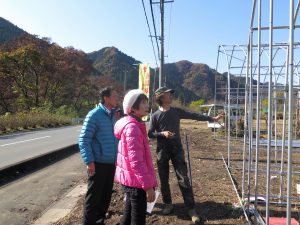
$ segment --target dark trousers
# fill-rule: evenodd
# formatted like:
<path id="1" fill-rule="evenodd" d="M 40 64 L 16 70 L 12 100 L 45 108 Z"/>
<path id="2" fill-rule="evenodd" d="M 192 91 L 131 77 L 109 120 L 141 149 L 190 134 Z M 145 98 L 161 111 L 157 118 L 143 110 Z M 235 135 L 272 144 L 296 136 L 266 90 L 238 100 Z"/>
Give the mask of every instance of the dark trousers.
<path id="1" fill-rule="evenodd" d="M 126 197 L 125 207 L 124 210 L 120 225 L 144 225 L 146 222 L 146 214 L 147 202 L 146 193 L 143 189 L 135 188 L 124 186 L 124 189 Z"/>
<path id="2" fill-rule="evenodd" d="M 171 204 L 172 202 L 169 183 L 169 161 L 171 160 L 175 171 L 180 189 L 184 200 L 185 206 L 189 208 L 193 208 L 195 204 L 192 190 L 189 179 L 187 173 L 187 166 L 184 157 L 184 153 L 181 142 L 174 140 L 166 141 L 158 143 L 157 150 L 157 160 L 158 170 L 161 186 L 161 191 L 164 204 Z"/>
<path id="3" fill-rule="evenodd" d="M 95 175 L 89 176 L 88 181 L 88 187 L 85 199 L 84 216 L 84 225 L 93 225 L 104 224 L 105 215 L 106 215 L 111 199 L 115 170 L 115 164 L 111 164 L 95 163 L 95 171 L 96 169 Z"/>

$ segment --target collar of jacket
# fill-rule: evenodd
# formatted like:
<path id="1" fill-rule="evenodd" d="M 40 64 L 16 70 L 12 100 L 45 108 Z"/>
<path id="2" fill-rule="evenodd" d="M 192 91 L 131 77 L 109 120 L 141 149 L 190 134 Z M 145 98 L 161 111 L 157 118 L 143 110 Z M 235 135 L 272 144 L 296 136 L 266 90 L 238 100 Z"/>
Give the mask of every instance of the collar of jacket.
<path id="1" fill-rule="evenodd" d="M 112 117 L 114 114 L 115 110 L 113 107 L 111 111 L 106 108 L 102 103 L 99 103 L 98 107 L 99 107 L 110 117 Z"/>
<path id="2" fill-rule="evenodd" d="M 136 119 L 138 122 L 143 123 L 144 121 L 139 117 L 131 113 L 128 115 Z"/>

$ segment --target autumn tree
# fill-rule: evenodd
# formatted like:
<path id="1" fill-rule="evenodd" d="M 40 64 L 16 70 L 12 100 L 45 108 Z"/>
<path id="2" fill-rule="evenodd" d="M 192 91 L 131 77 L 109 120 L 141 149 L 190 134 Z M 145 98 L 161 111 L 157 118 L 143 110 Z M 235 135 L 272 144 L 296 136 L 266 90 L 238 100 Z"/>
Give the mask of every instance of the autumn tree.
<path id="1" fill-rule="evenodd" d="M 12 111 L 30 110 L 32 108 L 44 107 L 45 105 L 54 110 L 62 105 L 77 107 L 82 98 L 84 90 L 89 90 L 89 75 L 92 69 L 91 63 L 87 58 L 84 52 L 76 50 L 73 48 L 62 48 L 54 43 L 50 44 L 47 39 L 43 40 L 25 36 L 20 39 L 1 47 L 0 56 L 0 78 L 1 88 L 0 101 L 1 113 Z M 12 107 L 12 105 L 17 105 L 17 108 Z M 21 45 L 22 41 L 26 45 Z"/>

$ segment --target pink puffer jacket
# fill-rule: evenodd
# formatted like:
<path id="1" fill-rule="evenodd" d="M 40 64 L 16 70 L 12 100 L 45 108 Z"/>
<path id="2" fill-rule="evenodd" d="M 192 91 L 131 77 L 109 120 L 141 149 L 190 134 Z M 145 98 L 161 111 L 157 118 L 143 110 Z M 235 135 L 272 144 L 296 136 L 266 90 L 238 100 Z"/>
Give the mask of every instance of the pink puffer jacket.
<path id="1" fill-rule="evenodd" d="M 114 129 L 115 136 L 119 139 L 117 159 L 116 166 L 115 181 L 123 185 L 131 187 L 140 188 L 147 190 L 153 187 L 157 187 L 157 181 L 153 164 L 151 154 L 149 147 L 147 135 L 146 128 L 145 124 L 139 122 L 134 118 L 130 116 L 126 116 L 116 122 Z"/>

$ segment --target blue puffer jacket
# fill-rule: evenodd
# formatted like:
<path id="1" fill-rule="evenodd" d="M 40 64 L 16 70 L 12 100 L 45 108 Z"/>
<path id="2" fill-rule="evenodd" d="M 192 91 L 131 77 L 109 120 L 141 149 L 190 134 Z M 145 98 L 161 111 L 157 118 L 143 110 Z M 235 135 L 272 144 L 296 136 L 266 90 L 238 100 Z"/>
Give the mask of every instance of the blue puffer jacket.
<path id="1" fill-rule="evenodd" d="M 114 116 L 111 117 L 108 113 L 107 109 L 100 103 L 99 106 L 89 112 L 86 117 L 82 127 L 78 142 L 81 155 L 85 164 L 87 165 L 91 162 L 95 162 L 113 164 L 116 160 L 118 140 L 115 137 L 113 132 L 114 125 L 116 121 Z"/>

